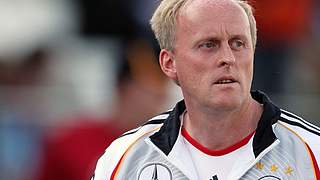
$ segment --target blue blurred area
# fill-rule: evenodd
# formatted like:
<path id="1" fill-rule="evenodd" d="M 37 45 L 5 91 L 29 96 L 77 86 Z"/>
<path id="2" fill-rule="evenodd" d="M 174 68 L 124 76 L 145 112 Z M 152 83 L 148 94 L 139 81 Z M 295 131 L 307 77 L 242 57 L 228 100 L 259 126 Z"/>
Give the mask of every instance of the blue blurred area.
<path id="1" fill-rule="evenodd" d="M 42 128 L 40 128 L 38 124 L 27 123 L 32 121 L 31 119 L 27 119 L 27 117 L 21 117 L 14 112 L 5 112 L 5 114 L 1 114 L 0 131 L 1 155 L 0 153 L 1 161 L 0 165 L 1 173 L 1 179 L 32 179 L 27 176 L 36 169 L 34 168 L 38 168 L 38 158 L 41 153 L 42 137 Z M 22 177 L 21 174 L 27 175 L 26 177 Z"/>
<path id="2" fill-rule="evenodd" d="M 61 154 L 68 150 L 59 148 L 68 146 L 64 141 L 78 142 L 73 132 L 77 131 L 88 137 L 96 137 L 95 131 L 104 132 L 105 129 L 97 129 L 94 123 L 88 126 L 88 122 L 100 123 L 109 122 L 107 131 L 115 131 L 113 135 L 134 127 L 152 115 L 169 109 L 182 96 L 177 88 L 162 75 L 157 63 L 159 48 L 150 30 L 148 21 L 158 1 L 154 0 L 75 0 L 71 1 L 57 0 L 40 0 L 19 1 L 2 0 L 0 4 L 0 157 L 0 179 L 22 180 L 37 179 L 50 179 L 42 172 L 44 167 L 49 169 L 52 164 L 46 164 L 46 154 L 50 154 L 58 161 L 53 161 L 54 168 L 61 167 L 57 172 L 67 179 L 82 179 L 75 177 L 68 178 L 68 174 L 73 165 L 64 166 L 70 159 L 64 160 Z M 320 113 L 317 109 L 320 105 L 320 58 L 320 2 L 313 0 L 296 0 L 296 3 L 310 3 L 296 10 L 297 15 L 289 17 L 292 22 L 304 22 L 296 26 L 296 32 L 291 34 L 284 31 L 286 26 L 293 26 L 285 18 L 276 20 L 279 12 L 285 12 L 286 7 L 279 10 L 275 9 L 279 5 L 292 7 L 284 1 L 259 0 L 251 2 L 256 9 L 258 24 L 258 43 L 255 64 L 255 74 L 253 88 L 265 90 L 280 106 L 299 114 L 315 124 L 320 124 Z M 47 144 L 54 141 L 55 148 L 50 148 L 56 151 L 48 153 Z M 69 149 L 76 154 L 81 150 L 90 153 L 84 148 L 79 150 Z M 95 160 L 90 160 L 90 165 L 95 164 Z M 269 20 L 275 24 L 269 26 Z M 95 143 L 93 139 L 86 143 Z M 103 152 L 104 148 L 96 152 Z M 79 173 L 83 170 L 76 169 Z"/>

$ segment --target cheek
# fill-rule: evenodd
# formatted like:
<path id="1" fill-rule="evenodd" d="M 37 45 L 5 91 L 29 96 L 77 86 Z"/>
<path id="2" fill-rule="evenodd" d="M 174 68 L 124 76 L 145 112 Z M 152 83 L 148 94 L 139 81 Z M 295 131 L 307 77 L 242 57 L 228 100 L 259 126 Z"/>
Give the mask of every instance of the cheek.
<path id="1" fill-rule="evenodd" d="M 251 61 L 249 61 L 245 66 L 247 74 L 250 75 L 254 74 L 253 73 L 253 62 Z"/>
<path id="2" fill-rule="evenodd" d="M 197 87 L 201 84 L 205 83 L 205 81 L 204 81 L 206 74 L 205 76 L 206 69 L 205 71 L 206 66 L 205 66 L 201 63 L 200 62 L 198 57 L 198 59 L 190 58 L 192 57 L 183 56 L 181 59 L 177 60 L 176 64 L 177 76 L 179 82 L 181 86 L 188 86 L 188 87 L 193 89 Z"/>
<path id="3" fill-rule="evenodd" d="M 183 76 L 187 76 L 191 78 L 197 76 L 197 74 L 201 73 L 202 70 L 203 72 L 203 68 L 201 62 L 200 60 L 199 62 L 199 58 L 194 57 L 191 55 L 187 53 L 183 56 L 178 56 L 180 57 L 176 60 L 176 64 L 178 75 Z M 181 78 L 183 78 L 182 76 Z"/>
<path id="4" fill-rule="evenodd" d="M 192 82 L 195 83 L 196 78 L 197 80 L 197 75 L 199 75 L 199 73 L 196 67 L 190 63 L 184 62 L 186 63 L 177 64 L 177 75 L 179 82 L 184 83 Z"/>
<path id="5" fill-rule="evenodd" d="M 250 57 L 246 59 L 242 65 L 243 74 L 245 77 L 243 78 L 245 78 L 250 82 L 248 82 L 250 85 L 253 78 L 253 59 Z"/>

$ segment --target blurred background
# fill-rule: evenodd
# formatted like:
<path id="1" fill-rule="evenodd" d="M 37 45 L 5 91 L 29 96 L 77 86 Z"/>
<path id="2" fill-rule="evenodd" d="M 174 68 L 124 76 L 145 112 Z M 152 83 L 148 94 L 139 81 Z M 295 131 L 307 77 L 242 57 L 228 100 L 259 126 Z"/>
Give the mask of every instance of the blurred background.
<path id="1" fill-rule="evenodd" d="M 162 74 L 157 61 L 159 49 L 148 24 L 149 19 L 158 2 L 157 0 L 53 0 L 0 0 L 0 160 L 0 179 L 8 179 L 12 180 L 89 179 L 95 167 L 96 161 L 112 140 L 129 129 L 134 128 L 152 116 L 171 108 L 182 97 L 178 88 Z M 320 70 L 320 1 L 314 0 L 251 0 L 250 3 L 256 8 L 255 13 L 258 24 L 258 42 L 255 60 L 255 74 L 253 88 L 263 90 L 281 107 L 295 112 L 314 124 L 320 124 Z"/>

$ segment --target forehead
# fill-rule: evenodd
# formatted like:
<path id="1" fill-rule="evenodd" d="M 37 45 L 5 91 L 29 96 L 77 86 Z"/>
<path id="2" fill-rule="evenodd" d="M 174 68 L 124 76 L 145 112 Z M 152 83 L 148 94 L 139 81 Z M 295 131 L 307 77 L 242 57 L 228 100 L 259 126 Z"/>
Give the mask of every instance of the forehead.
<path id="1" fill-rule="evenodd" d="M 243 8 L 233 0 L 189 0 L 181 10 L 177 18 L 178 25 L 188 27 L 194 29 L 198 27 L 205 28 L 205 22 L 210 28 L 219 27 L 216 25 L 226 25 L 230 27 L 238 27 L 238 29 L 249 30 L 250 24 L 247 16 Z"/>
<path id="2" fill-rule="evenodd" d="M 219 12 L 229 10 L 239 10 L 245 12 L 241 9 L 243 8 L 235 1 L 233 0 L 187 0 L 186 4 L 185 5 L 182 9 L 182 13 L 185 12 L 189 12 L 201 10 L 210 10 L 214 13 L 215 12 Z"/>

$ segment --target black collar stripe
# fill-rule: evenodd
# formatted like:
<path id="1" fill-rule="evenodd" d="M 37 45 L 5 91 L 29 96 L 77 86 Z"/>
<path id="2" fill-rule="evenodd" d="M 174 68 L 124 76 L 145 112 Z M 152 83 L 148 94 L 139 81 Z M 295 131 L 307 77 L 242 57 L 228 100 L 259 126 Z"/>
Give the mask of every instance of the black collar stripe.
<path id="1" fill-rule="evenodd" d="M 164 122 L 169 115 L 169 114 L 172 110 L 171 111 L 169 110 L 154 117 L 150 120 L 145 123 L 141 126 L 137 128 L 127 132 L 121 135 L 119 138 L 125 136 L 136 133 L 141 127 L 148 125 L 160 124 L 164 123 Z M 164 115 L 168 115 L 166 116 L 164 118 Z"/>
<path id="2" fill-rule="evenodd" d="M 282 110 L 280 111 L 285 115 L 294 119 L 301 123 L 303 125 L 310 128 L 310 129 L 314 129 L 316 131 L 320 132 L 320 128 L 303 119 L 300 117 L 286 111 Z"/>
<path id="3" fill-rule="evenodd" d="M 316 135 L 320 136 L 320 132 L 318 131 L 313 130 L 298 122 L 292 121 L 289 120 L 283 117 L 280 117 L 280 121 L 281 121 L 294 126 L 297 126 L 307 131 Z"/>
<path id="4" fill-rule="evenodd" d="M 136 133 L 141 127 L 137 128 L 133 130 L 126 132 L 120 136 L 117 138 L 119 138 L 129 135 Z"/>
<path id="5" fill-rule="evenodd" d="M 170 114 L 170 111 L 171 113 L 173 109 L 171 109 L 169 110 L 158 115 L 158 116 L 161 115 Z"/>
<path id="6" fill-rule="evenodd" d="M 148 121 L 138 128 L 134 129 L 123 134 L 118 138 L 125 136 L 136 133 L 136 132 L 140 130 L 140 128 L 147 125 L 151 125 L 160 124 L 165 123 L 163 122 L 167 119 L 155 119 Z"/>
<path id="7" fill-rule="evenodd" d="M 143 126 L 153 124 L 160 124 L 165 123 L 163 122 L 167 119 L 156 119 L 148 121 L 147 122 L 143 124 Z"/>

